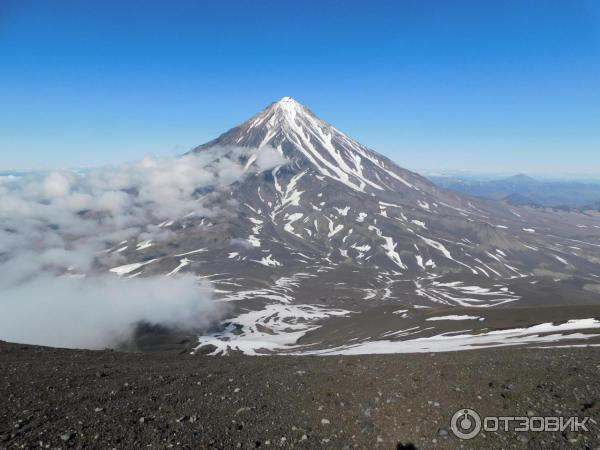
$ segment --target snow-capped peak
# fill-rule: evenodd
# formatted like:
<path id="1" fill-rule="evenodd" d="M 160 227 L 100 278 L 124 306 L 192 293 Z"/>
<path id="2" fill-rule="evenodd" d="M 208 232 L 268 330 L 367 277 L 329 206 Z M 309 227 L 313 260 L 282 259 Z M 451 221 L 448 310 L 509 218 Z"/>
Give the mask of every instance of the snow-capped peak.
<path id="1" fill-rule="evenodd" d="M 407 181 L 405 177 L 412 179 L 419 176 L 401 170 L 383 157 L 355 141 L 315 115 L 312 111 L 292 98 L 287 96 L 273 103 L 241 125 L 228 131 L 215 140 L 199 147 L 196 151 L 218 145 L 231 145 L 247 147 L 258 147 L 271 146 L 277 149 L 287 158 L 297 163 L 299 167 L 311 166 L 324 176 L 342 183 L 356 191 L 364 192 L 368 189 L 377 191 L 390 190 L 397 190 L 399 186 L 398 182 L 405 187 L 416 189 L 411 181 Z"/>
<path id="2" fill-rule="evenodd" d="M 259 114 L 253 126 L 265 125 L 270 129 L 278 127 L 282 127 L 288 130 L 298 127 L 302 124 L 306 125 L 307 120 L 316 123 L 320 122 L 325 125 L 304 106 L 291 97 L 283 97 L 278 101 L 273 103 Z"/>
<path id="3" fill-rule="evenodd" d="M 293 98 L 288 96 L 283 96 L 279 101 L 275 102 L 276 104 L 281 105 L 291 105 L 294 107 L 300 107 L 304 106 L 302 105 Z"/>

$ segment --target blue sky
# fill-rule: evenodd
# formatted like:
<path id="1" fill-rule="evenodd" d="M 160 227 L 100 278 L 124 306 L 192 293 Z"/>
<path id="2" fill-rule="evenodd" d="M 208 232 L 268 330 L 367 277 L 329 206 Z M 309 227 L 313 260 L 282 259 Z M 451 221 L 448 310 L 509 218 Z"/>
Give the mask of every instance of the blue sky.
<path id="1" fill-rule="evenodd" d="M 0 5 L 0 170 L 91 166 L 138 159 L 145 154 L 174 155 L 206 141 L 241 122 L 281 96 L 292 96 L 341 130 L 406 167 L 417 170 L 600 175 L 600 2 L 571 0 L 431 1 L 230 1 L 51 1 L 1 0 Z"/>

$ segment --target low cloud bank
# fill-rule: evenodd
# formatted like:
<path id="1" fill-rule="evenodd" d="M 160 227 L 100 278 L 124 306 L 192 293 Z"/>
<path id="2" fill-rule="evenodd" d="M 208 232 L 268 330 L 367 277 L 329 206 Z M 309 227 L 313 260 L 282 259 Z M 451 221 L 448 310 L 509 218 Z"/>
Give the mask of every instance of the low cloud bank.
<path id="1" fill-rule="evenodd" d="M 109 275 L 99 275 L 83 278 L 39 276 L 27 282 L 2 291 L 0 329 L 2 339 L 14 342 L 64 347 L 100 349 L 113 346 L 130 340 L 137 324 L 141 323 L 158 324 L 180 330 L 199 331 L 219 318 L 220 311 L 211 300 L 212 289 L 208 285 L 201 286 L 192 275 L 176 277 L 122 279 Z"/>
<path id="2" fill-rule="evenodd" d="M 272 148 L 246 149 L 232 147 L 207 150 L 177 158 L 146 158 L 136 163 L 81 172 L 66 171 L 0 178 L 0 339 L 24 343 L 83 348 L 102 348 L 115 345 L 131 337 L 137 323 L 146 323 L 193 331 L 201 330 L 219 317 L 222 312 L 211 299 L 212 289 L 191 275 L 127 279 L 97 271 L 98 267 L 124 263 L 122 255 L 105 253 L 108 246 L 133 237 L 154 240 L 168 239 L 170 232 L 155 225 L 162 221 L 194 214 L 209 216 L 223 211 L 201 201 L 203 189 L 219 190 L 247 176 L 286 163 Z"/>

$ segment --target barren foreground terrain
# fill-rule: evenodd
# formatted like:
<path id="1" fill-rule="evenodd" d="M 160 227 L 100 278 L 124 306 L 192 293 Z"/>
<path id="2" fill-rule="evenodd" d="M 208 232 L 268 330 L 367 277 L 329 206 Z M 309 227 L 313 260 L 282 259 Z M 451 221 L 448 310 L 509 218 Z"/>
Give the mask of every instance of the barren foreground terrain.
<path id="1" fill-rule="evenodd" d="M 452 434 L 449 421 L 457 409 L 470 407 L 481 415 L 520 416 L 587 416 L 600 421 L 600 348 L 493 349 L 450 353 L 343 357 L 239 356 L 211 357 L 170 352 L 141 353 L 66 350 L 5 343 L 0 343 L 0 448 L 306 448 L 423 449 L 458 448 L 595 448 L 600 446 L 600 428 L 589 420 L 590 432 L 484 433 L 469 441 L 461 441 Z"/>

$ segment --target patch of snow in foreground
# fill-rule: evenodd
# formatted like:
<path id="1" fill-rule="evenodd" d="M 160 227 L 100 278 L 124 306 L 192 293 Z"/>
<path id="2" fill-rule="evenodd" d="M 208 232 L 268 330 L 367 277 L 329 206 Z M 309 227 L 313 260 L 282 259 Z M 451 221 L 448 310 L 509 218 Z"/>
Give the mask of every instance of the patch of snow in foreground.
<path id="1" fill-rule="evenodd" d="M 428 318 L 425 320 L 430 321 L 451 320 L 482 320 L 484 319 L 477 316 L 463 315 L 448 315 L 446 316 L 441 316 Z"/>
<path id="2" fill-rule="evenodd" d="M 600 321 L 592 318 L 572 320 L 561 324 L 544 323 L 525 328 L 490 331 L 489 333 L 454 335 L 447 333 L 434 336 L 401 341 L 382 340 L 370 341 L 330 349 L 302 352 L 298 354 L 325 355 L 349 355 L 372 354 L 411 353 L 461 351 L 490 347 L 501 347 L 528 344 L 536 344 L 576 339 L 588 339 L 599 336 L 596 334 L 586 334 L 580 333 L 562 334 L 562 332 L 575 330 L 596 329 L 600 328 Z"/>
<path id="3" fill-rule="evenodd" d="M 211 353 L 212 355 L 227 354 L 231 351 L 239 351 L 249 355 L 263 355 L 273 351 L 292 349 L 297 340 L 308 332 L 318 327 L 314 322 L 332 316 L 347 316 L 351 311 L 340 309 L 333 309 L 318 305 L 299 305 L 269 304 L 262 310 L 250 311 L 228 320 L 224 323 L 225 329 L 221 332 L 199 337 L 198 348 L 207 345 L 213 345 L 217 348 Z"/>

